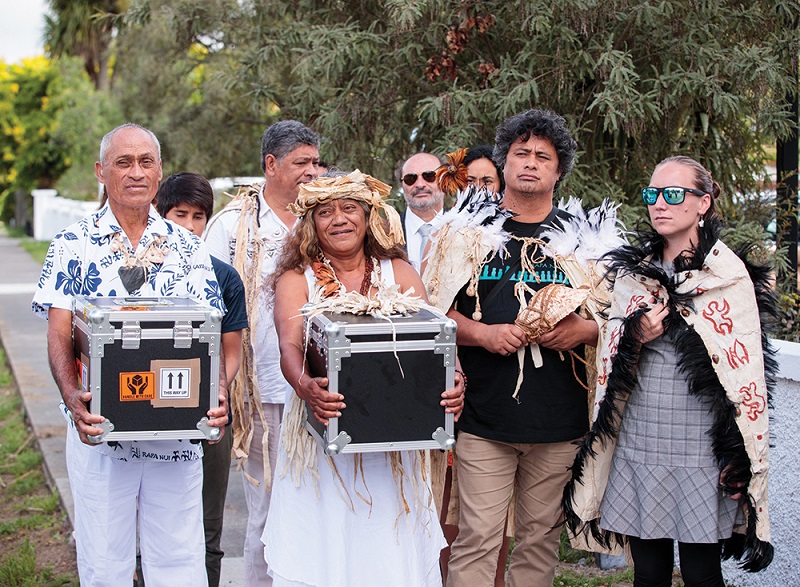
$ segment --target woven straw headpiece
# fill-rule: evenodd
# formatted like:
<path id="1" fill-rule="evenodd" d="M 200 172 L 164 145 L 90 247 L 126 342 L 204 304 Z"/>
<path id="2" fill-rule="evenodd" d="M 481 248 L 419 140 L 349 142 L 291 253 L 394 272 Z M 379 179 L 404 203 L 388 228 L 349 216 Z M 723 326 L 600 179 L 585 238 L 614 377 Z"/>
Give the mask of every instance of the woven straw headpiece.
<path id="1" fill-rule="evenodd" d="M 288 207 L 295 216 L 304 217 L 317 206 L 338 199 L 346 198 L 364 202 L 370 207 L 368 225 L 379 244 L 386 249 L 405 242 L 400 217 L 396 210 L 384 200 L 391 192 L 390 186 L 371 176 L 356 170 L 345 176 L 318 178 L 308 183 L 301 184 L 297 200 Z M 388 223 L 388 229 L 381 216 L 382 211 Z"/>

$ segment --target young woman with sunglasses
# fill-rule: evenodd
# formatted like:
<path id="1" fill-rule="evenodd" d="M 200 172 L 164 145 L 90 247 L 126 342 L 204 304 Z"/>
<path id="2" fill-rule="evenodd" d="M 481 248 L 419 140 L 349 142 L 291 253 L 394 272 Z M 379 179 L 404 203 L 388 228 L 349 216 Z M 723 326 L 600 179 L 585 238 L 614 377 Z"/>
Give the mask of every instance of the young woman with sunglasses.
<path id="1" fill-rule="evenodd" d="M 714 206 L 720 190 L 708 171 L 692 158 L 679 156 L 660 162 L 642 193 L 654 231 L 640 232 L 632 243 L 608 255 L 613 295 L 604 342 L 598 350 L 598 380 L 593 427 L 581 445 L 563 501 L 570 529 L 601 550 L 627 545 L 634 562 L 635 587 L 669 586 L 672 582 L 674 541 L 678 540 L 681 572 L 686 587 L 724 587 L 720 559 L 734 556 L 749 571 L 763 570 L 772 560 L 767 507 L 768 433 L 767 398 L 777 367 L 760 319 L 776 315 L 766 270 L 730 250 L 719 238 L 721 223 Z"/>

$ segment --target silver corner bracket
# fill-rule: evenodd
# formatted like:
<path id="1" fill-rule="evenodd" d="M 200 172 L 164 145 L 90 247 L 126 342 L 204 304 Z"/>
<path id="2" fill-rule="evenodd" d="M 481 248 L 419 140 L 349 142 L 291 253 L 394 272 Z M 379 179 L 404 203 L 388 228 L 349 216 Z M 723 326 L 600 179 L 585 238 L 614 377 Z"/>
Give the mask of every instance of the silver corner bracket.
<path id="1" fill-rule="evenodd" d="M 325 454 L 329 456 L 333 456 L 337 455 L 351 442 L 352 438 L 345 432 L 340 432 L 336 438 L 335 438 L 327 444 L 324 450 Z"/>
<path id="2" fill-rule="evenodd" d="M 454 449 L 456 442 L 455 437 L 447 432 L 441 427 L 438 427 L 431 436 L 440 446 L 442 450 L 450 450 Z"/>
<path id="3" fill-rule="evenodd" d="M 341 371 L 341 360 L 351 356 L 351 342 L 345 335 L 345 324 L 340 322 L 333 322 L 325 326 L 324 332 L 328 342 L 328 351 L 327 360 L 329 369 L 337 371 Z"/>
<path id="4" fill-rule="evenodd" d="M 454 320 L 448 318 L 442 325 L 439 333 L 434 339 L 434 354 L 438 354 L 443 355 L 443 363 L 445 367 L 455 367 L 456 341 L 456 334 L 457 326 Z"/>
<path id="5" fill-rule="evenodd" d="M 95 444 L 98 444 L 103 442 L 106 435 L 114 431 L 115 427 L 113 423 L 108 420 L 106 420 L 100 423 L 92 425 L 104 430 L 101 434 L 94 436 L 88 436 L 89 441 Z"/>
<path id="6" fill-rule="evenodd" d="M 204 416 L 196 425 L 197 429 L 203 433 L 207 440 L 212 441 L 219 440 L 221 436 L 219 427 L 213 427 L 208 424 L 208 418 Z"/>

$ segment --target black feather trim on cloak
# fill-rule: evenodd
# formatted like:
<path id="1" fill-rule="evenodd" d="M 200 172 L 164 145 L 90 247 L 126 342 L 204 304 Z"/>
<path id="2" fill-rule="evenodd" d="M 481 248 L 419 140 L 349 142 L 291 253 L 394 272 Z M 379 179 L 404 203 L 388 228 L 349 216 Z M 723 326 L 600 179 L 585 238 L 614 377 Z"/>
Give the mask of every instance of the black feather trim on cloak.
<path id="1" fill-rule="evenodd" d="M 714 423 L 710 431 L 713 453 L 721 471 L 726 470 L 724 492 L 731 494 L 745 491 L 751 478 L 750 463 L 741 433 L 736 423 L 736 406 L 729 400 L 716 374 L 702 339 L 680 316 L 679 309 L 685 307 L 694 310 L 693 293 L 678 293 L 676 280 L 671 278 L 655 263 L 648 261 L 648 257 L 659 260 L 663 249 L 663 238 L 654 232 L 636 234 L 632 244 L 613 251 L 606 256 L 611 277 L 635 273 L 658 281 L 668 291 L 670 312 L 665 321 L 665 329 L 671 332 L 678 356 L 679 370 L 686 376 L 689 392 L 709 406 L 714 416 Z M 609 548 L 615 543 L 624 546 L 625 536 L 600 529 L 600 518 L 583 522 L 572 508 L 576 483 L 582 483 L 584 468 L 589 458 L 596 458 L 595 443 L 604 446 L 618 436 L 622 416 L 616 405 L 619 400 L 626 402 L 637 385 L 637 366 L 640 356 L 638 342 L 642 316 L 646 309 L 639 309 L 626 318 L 607 384 L 606 394 L 599 407 L 598 416 L 590 431 L 581 442 L 571 472 L 572 476 L 564 491 L 562 500 L 567 527 L 575 535 L 588 531 L 600 545 Z M 747 259 L 750 249 L 735 252 L 745 264 L 754 287 L 762 328 L 761 340 L 764 358 L 768 407 L 775 386 L 778 366 L 768 334 L 778 317 L 774 294 L 769 282 L 770 269 L 750 263 Z M 736 558 L 742 569 L 753 572 L 766 568 L 773 559 L 773 546 L 756 537 L 757 513 L 753 501 L 746 496 L 740 502 L 747 512 L 747 527 L 744 535 L 735 534 L 723 542 L 722 559 Z M 718 239 L 721 228 L 718 220 L 712 218 L 700 231 L 700 241 L 695 249 L 675 261 L 676 274 L 683 271 L 700 269 L 705 259 Z"/>

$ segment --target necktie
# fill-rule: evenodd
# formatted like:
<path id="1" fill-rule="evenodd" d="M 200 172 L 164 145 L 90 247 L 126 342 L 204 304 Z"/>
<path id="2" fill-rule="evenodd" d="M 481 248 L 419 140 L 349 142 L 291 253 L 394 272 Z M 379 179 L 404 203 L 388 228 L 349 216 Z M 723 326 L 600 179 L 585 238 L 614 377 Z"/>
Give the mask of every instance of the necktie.
<path id="1" fill-rule="evenodd" d="M 433 231 L 433 226 L 429 223 L 424 223 L 418 230 L 419 235 L 420 233 L 421 239 L 419 253 L 419 261 L 420 267 L 423 260 L 423 256 L 427 245 L 430 239 L 431 234 Z"/>

